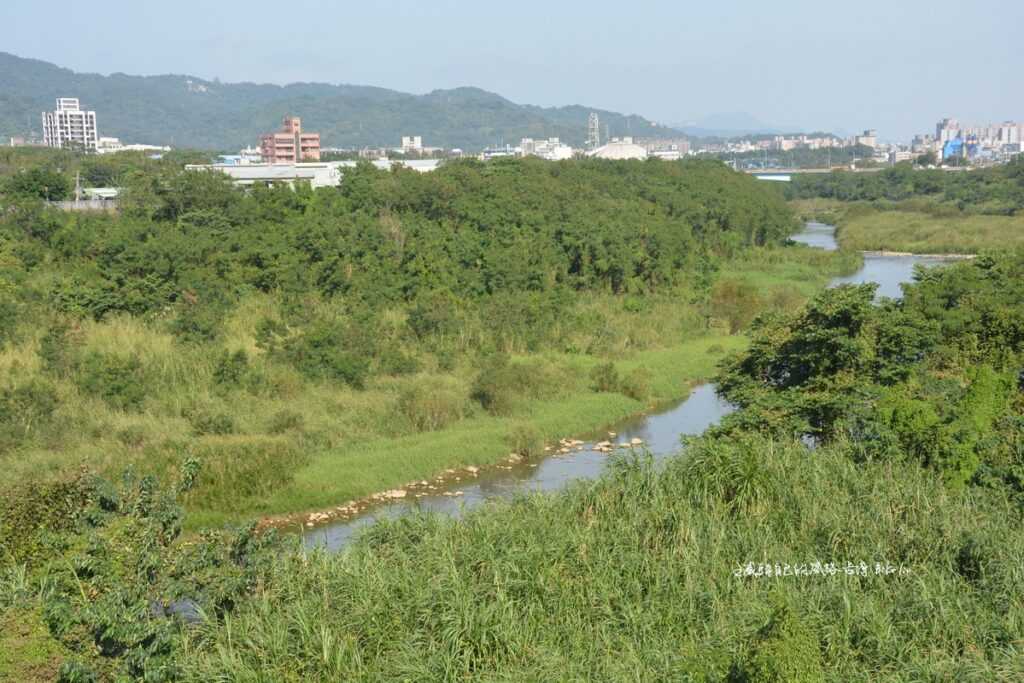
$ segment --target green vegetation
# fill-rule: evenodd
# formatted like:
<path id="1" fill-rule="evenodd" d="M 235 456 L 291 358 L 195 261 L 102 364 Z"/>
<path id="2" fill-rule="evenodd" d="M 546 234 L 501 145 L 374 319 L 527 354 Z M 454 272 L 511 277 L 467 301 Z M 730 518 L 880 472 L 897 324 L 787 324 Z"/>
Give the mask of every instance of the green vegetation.
<path id="1" fill-rule="evenodd" d="M 838 238 L 842 247 L 862 251 L 887 250 L 925 254 L 929 253 L 974 254 L 993 249 L 1012 249 L 1024 245 L 1024 211 L 1011 216 L 975 215 L 966 214 L 938 215 L 914 211 L 876 211 L 859 209 L 849 211 L 839 221 Z"/>
<path id="2" fill-rule="evenodd" d="M 117 487 L 87 477 L 68 481 L 69 511 L 18 532 L 26 564 L 9 565 L 0 592 L 6 616 L 31 625 L 34 658 L 71 681 L 124 674 L 149 680 L 692 680 L 725 681 L 938 680 L 1012 681 L 1022 677 L 1024 614 L 1018 595 L 1024 554 L 1024 429 L 1020 375 L 1024 354 L 1024 252 L 922 272 L 902 302 L 872 305 L 873 285 L 827 289 L 799 311 L 761 317 L 750 343 L 721 370 L 720 386 L 740 407 L 717 431 L 689 440 L 684 454 L 657 468 L 641 453 L 617 456 L 605 478 L 579 483 L 559 495 L 534 495 L 491 505 L 457 520 L 425 515 L 378 523 L 341 554 L 308 553 L 248 530 L 182 542 L 175 491 L 187 496 L 199 471 L 191 461 L 163 492 L 133 477 Z M 5 519 L 32 519 L 25 507 L 52 494 L 40 489 L 5 498 Z M 24 648 L 17 630 L 2 637 Z M 47 539 L 46 551 L 31 551 L 38 538 Z M 594 378 L 623 375 L 604 367 Z M 800 437 L 815 436 L 813 451 Z"/>
<path id="3" fill-rule="evenodd" d="M 1018 680 L 1023 674 L 1024 613 L 1019 602 L 1024 514 L 1024 251 L 923 271 L 902 300 L 873 304 L 873 285 L 820 290 L 828 274 L 856 265 L 856 256 L 780 246 L 794 225 L 778 194 L 715 163 L 540 163 L 453 164 L 429 175 L 358 168 L 338 190 L 232 189 L 217 176 L 157 167 L 130 174 L 121 215 L 61 214 L 22 192 L 5 195 L 0 240 L 0 315 L 4 315 L 0 440 L 6 477 L 0 501 L 0 625 L 0 672 L 21 678 L 183 680 Z M 428 475 L 448 465 L 486 462 L 511 450 L 530 455 L 546 442 L 685 394 L 725 354 L 717 385 L 740 409 L 661 467 L 641 453 L 615 456 L 607 476 L 557 494 L 496 503 L 456 519 L 415 516 L 375 525 L 342 554 L 309 553 L 252 525 L 211 531 L 225 521 L 330 504 Z"/>
<path id="4" fill-rule="evenodd" d="M 8 320 L 0 353 L 0 450 L 12 483 L 60 475 L 82 464 L 111 477 L 130 464 L 142 473 L 166 477 L 190 456 L 203 460 L 203 472 L 185 500 L 192 528 L 262 515 L 277 515 L 329 507 L 461 465 L 493 463 L 515 451 L 529 454 L 553 439 L 598 428 L 657 404 L 684 398 L 693 382 L 710 375 L 722 354 L 743 344 L 736 334 L 764 309 L 795 309 L 833 274 L 856 267 L 856 257 L 776 246 L 795 226 L 783 202 L 756 182 L 713 163 L 457 163 L 429 175 L 361 167 L 347 175 L 342 189 L 234 188 L 218 174 L 183 172 L 175 161 L 116 155 L 99 159 L 21 151 L 7 157 L 5 219 L 0 230 L 0 314 Z M 13 182 L 41 168 L 54 177 L 106 173 L 126 188 L 121 215 L 64 213 L 45 209 L 33 188 Z M 593 367 L 610 364 L 618 374 L 615 385 L 594 386 Z"/>
<path id="5" fill-rule="evenodd" d="M 992 249 L 1012 249 L 1024 243 L 1024 159 L 1018 159 L 1004 166 L 960 172 L 933 170 L 912 170 L 909 165 L 902 165 L 874 174 L 835 173 L 828 175 L 796 176 L 786 191 L 793 207 L 802 218 L 837 225 L 840 244 L 845 248 L 863 251 L 882 250 L 933 254 L 942 253 L 973 254 Z"/>
<path id="6" fill-rule="evenodd" d="M 965 171 L 916 170 L 906 162 L 876 173 L 857 173 L 838 171 L 828 174 L 808 174 L 795 176 L 785 189 L 788 199 L 805 199 L 822 198 L 850 202 L 858 201 L 875 202 L 899 202 L 911 199 L 927 199 L 934 203 L 952 207 L 965 212 L 1010 215 L 1024 207 L 1024 158 L 1018 158 L 1008 164 L 989 168 Z"/>

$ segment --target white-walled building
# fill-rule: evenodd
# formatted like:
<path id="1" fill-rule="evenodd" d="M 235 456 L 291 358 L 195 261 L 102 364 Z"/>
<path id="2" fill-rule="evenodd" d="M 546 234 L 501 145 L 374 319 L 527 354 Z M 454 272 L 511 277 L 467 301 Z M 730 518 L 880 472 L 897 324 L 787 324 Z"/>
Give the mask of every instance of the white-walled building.
<path id="1" fill-rule="evenodd" d="M 401 151 L 405 153 L 418 153 L 423 151 L 422 136 L 402 136 L 401 141 Z"/>
<path id="2" fill-rule="evenodd" d="M 96 113 L 92 111 L 82 111 L 78 98 L 57 98 L 57 110 L 50 112 L 42 112 L 44 142 L 46 146 L 58 148 L 77 148 L 93 151 L 97 150 L 98 140 Z"/>
<path id="3" fill-rule="evenodd" d="M 626 137 L 622 138 L 614 138 L 607 144 L 589 152 L 588 155 L 596 158 L 617 160 L 630 159 L 644 159 L 648 158 L 648 150 L 644 147 L 634 143 L 632 137 Z"/>
<path id="4" fill-rule="evenodd" d="M 545 140 L 535 140 L 531 138 L 522 138 L 520 147 L 522 156 L 536 156 L 549 161 L 556 161 L 570 159 L 574 156 L 574 150 L 570 146 L 560 142 L 558 137 Z"/>

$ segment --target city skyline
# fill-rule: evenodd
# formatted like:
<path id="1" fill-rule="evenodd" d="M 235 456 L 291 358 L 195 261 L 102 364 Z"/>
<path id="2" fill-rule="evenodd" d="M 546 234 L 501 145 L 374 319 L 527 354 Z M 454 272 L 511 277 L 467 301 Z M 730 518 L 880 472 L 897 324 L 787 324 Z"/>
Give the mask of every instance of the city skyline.
<path id="1" fill-rule="evenodd" d="M 681 8 L 665 3 L 640 3 L 625 17 L 617 5 L 571 2 L 549 7 L 529 0 L 513 10 L 440 2 L 427 7 L 396 1 L 343 9 L 313 0 L 297 0 L 291 10 L 318 19 L 312 22 L 246 23 L 270 3 L 228 1 L 213 7 L 184 0 L 173 7 L 141 7 L 119 0 L 99 0 L 88 7 L 99 16 L 118 16 L 118 22 L 97 22 L 88 34 L 76 30 L 76 21 L 46 23 L 62 53 L 41 50 L 31 31 L 12 31 L 4 48 L 20 55 L 52 61 L 77 71 L 188 74 L 211 80 L 281 83 L 310 81 L 370 85 L 417 93 L 472 84 L 517 102 L 545 106 L 576 104 L 638 114 L 669 125 L 693 121 L 721 112 L 745 112 L 779 129 L 855 131 L 871 124 L 883 139 L 907 138 L 922 131 L 921 124 L 955 113 L 962 120 L 997 123 L 1024 114 L 1024 90 L 1008 86 L 1018 78 L 1016 32 L 1024 19 L 1024 9 L 1016 3 L 989 0 L 971 7 L 971 41 L 959 41 L 949 32 L 953 3 L 862 3 L 856 13 L 838 13 L 801 0 L 766 6 L 737 3 Z M 13 0 L 0 9 L 0 22 L 8 26 L 41 25 L 47 9 L 19 0 Z M 164 26 L 157 38 L 143 27 Z"/>

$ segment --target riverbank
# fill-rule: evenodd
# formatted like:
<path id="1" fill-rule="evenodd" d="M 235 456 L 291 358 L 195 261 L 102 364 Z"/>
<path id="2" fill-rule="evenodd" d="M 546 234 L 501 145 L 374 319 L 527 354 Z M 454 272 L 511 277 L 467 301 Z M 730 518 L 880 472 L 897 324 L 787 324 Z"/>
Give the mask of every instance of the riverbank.
<path id="1" fill-rule="evenodd" d="M 961 212 L 954 207 L 923 202 L 881 203 L 846 202 L 824 199 L 791 201 L 793 210 L 802 218 L 836 225 L 838 242 L 843 249 L 865 252 L 866 256 L 918 256 L 928 258 L 970 258 L 983 251 L 1013 249 L 1024 245 L 1024 215 L 1011 216 Z"/>
<path id="2" fill-rule="evenodd" d="M 612 362 L 620 376 L 641 376 L 647 386 L 641 399 L 616 391 L 595 391 L 589 378 L 598 366 L 609 364 L 609 358 L 583 354 L 549 353 L 522 357 L 517 361 L 532 366 L 530 373 L 555 379 L 545 395 L 520 400 L 509 416 L 474 414 L 439 429 L 395 435 L 370 436 L 311 453 L 292 471 L 280 474 L 276 485 L 258 496 L 232 496 L 231 480 L 207 471 L 203 484 L 189 498 L 189 528 L 198 529 L 257 516 L 266 526 L 297 526 L 349 518 L 390 500 L 429 491 L 459 477 L 476 475 L 466 469 L 503 465 L 513 453 L 518 457 L 536 457 L 560 439 L 598 431 L 625 419 L 686 398 L 691 388 L 712 376 L 722 357 L 745 346 L 745 337 L 728 333 L 728 329 L 741 329 L 761 311 L 797 308 L 835 276 L 852 272 L 861 264 L 860 255 L 803 248 L 766 249 L 729 264 L 720 274 L 711 300 L 717 315 L 707 332 L 672 346 L 635 351 Z M 662 310 L 669 315 L 680 315 L 685 307 Z M 667 324 L 666 331 L 678 328 Z"/>
<path id="3" fill-rule="evenodd" d="M 260 526 L 288 529 L 305 528 L 351 519 L 395 500 L 433 495 L 459 484 L 486 476 L 488 472 L 517 465 L 534 466 L 544 457 L 575 452 L 584 448 L 579 435 L 601 432 L 625 420 L 651 412 L 686 399 L 694 387 L 712 375 L 722 358 L 745 347 L 745 336 L 712 335 L 671 348 L 639 353 L 619 366 L 625 374 L 642 367 L 653 375 L 651 399 L 642 402 L 619 393 L 580 391 L 558 400 L 534 400 L 515 418 L 480 417 L 468 419 L 441 431 L 392 439 L 381 439 L 318 455 L 308 467 L 295 475 L 294 482 L 267 501 L 268 513 L 261 518 Z M 597 359 L 561 358 L 584 372 L 597 366 Z M 220 522 L 217 516 L 201 515 L 195 526 L 209 526 Z"/>

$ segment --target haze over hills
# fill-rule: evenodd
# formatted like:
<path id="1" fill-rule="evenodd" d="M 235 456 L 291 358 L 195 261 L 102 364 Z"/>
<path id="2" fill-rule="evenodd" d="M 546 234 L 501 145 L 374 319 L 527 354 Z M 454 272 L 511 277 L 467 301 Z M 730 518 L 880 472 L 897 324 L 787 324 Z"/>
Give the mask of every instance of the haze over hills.
<path id="1" fill-rule="evenodd" d="M 304 129 L 321 133 L 324 147 L 396 146 L 402 135 L 421 135 L 425 145 L 474 150 L 500 143 L 517 143 L 522 137 L 558 137 L 572 145 L 584 144 L 589 113 L 596 110 L 601 117 L 602 134 L 669 137 L 683 134 L 636 115 L 626 115 L 577 105 L 547 108 L 517 104 L 491 92 L 472 87 L 438 90 L 421 96 L 370 86 L 299 83 L 284 86 L 249 83 L 224 83 L 183 75 L 135 76 L 118 73 L 108 75 L 78 73 L 47 62 L 0 52 L 0 138 L 28 134 L 41 129 L 40 112 L 52 109 L 56 97 L 78 97 L 85 108 L 97 110 L 100 135 L 120 137 L 125 142 L 158 144 L 207 149 L 232 150 L 256 143 L 260 134 L 276 129 L 285 114 L 302 116 Z"/>

